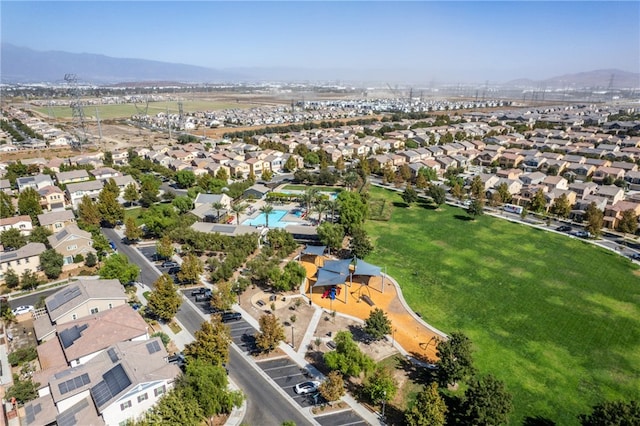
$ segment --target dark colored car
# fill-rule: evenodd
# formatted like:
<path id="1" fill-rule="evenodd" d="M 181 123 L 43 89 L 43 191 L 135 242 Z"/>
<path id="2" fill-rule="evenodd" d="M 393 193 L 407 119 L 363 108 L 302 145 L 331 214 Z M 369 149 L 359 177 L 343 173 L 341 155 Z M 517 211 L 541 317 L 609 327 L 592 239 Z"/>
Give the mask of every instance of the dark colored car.
<path id="1" fill-rule="evenodd" d="M 633 260 L 639 260 L 640 262 L 640 254 L 638 253 L 634 253 L 629 255 L 629 258 Z"/>
<path id="2" fill-rule="evenodd" d="M 221 318 L 222 322 L 226 322 L 235 321 L 242 319 L 242 317 L 241 313 L 228 311 L 221 314 Z"/>
<path id="3" fill-rule="evenodd" d="M 170 275 L 176 275 L 179 271 L 180 273 L 181 268 L 179 266 L 177 267 L 172 267 L 166 272 Z"/>
<path id="4" fill-rule="evenodd" d="M 559 226 L 556 230 L 559 232 L 568 232 L 572 231 L 572 227 L 567 225 L 561 225 L 563 226 Z"/>
<path id="5" fill-rule="evenodd" d="M 207 290 L 205 287 L 201 287 L 201 288 L 194 289 L 191 291 L 191 295 L 193 296 L 202 295 L 200 294 L 205 294 Z"/>

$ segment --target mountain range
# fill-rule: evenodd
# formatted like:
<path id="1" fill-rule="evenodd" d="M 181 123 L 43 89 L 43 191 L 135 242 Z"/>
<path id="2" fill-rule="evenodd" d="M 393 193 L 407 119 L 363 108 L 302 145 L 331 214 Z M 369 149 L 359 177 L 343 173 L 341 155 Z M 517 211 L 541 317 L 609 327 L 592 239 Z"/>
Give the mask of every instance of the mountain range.
<path id="1" fill-rule="evenodd" d="M 270 81 L 284 81 L 311 82 L 345 80 L 359 81 L 364 84 L 373 81 L 380 81 L 381 70 L 312 69 L 296 68 L 237 68 L 217 69 L 184 64 L 129 58 L 116 58 L 98 54 L 83 53 L 79 54 L 60 51 L 38 51 L 2 42 L 0 46 L 0 83 L 61 83 L 66 73 L 72 73 L 78 76 L 79 82 L 95 84 L 110 84 L 126 82 L 167 81 L 189 83 L 228 83 Z M 504 86 L 541 88 L 545 89 L 564 88 L 640 88 L 640 74 L 613 69 L 599 70 L 559 76 L 543 80 L 519 79 L 503 83 Z"/>

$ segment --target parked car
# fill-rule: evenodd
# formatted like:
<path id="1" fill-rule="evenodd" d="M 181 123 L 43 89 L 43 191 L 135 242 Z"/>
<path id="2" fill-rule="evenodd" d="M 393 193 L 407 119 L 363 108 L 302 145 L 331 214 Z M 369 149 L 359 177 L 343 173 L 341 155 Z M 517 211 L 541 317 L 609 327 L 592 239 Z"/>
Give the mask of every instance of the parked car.
<path id="1" fill-rule="evenodd" d="M 200 293 L 202 294 L 197 294 L 195 297 L 195 302 L 205 302 L 211 300 L 212 296 L 211 293 Z"/>
<path id="2" fill-rule="evenodd" d="M 236 321 L 242 319 L 242 317 L 241 313 L 229 311 L 221 313 L 221 320 L 224 324 L 224 322 Z"/>
<path id="3" fill-rule="evenodd" d="M 577 231 L 571 234 L 577 236 L 575 237 L 584 238 L 591 238 L 592 236 L 592 234 L 590 232 L 586 231 Z"/>
<path id="4" fill-rule="evenodd" d="M 24 305 L 16 308 L 12 310 L 12 313 L 17 316 L 18 315 L 24 314 L 26 313 L 33 312 L 35 309 L 33 305 Z"/>
<path id="5" fill-rule="evenodd" d="M 317 391 L 320 385 L 320 381 L 306 381 L 295 385 L 294 390 L 296 394 L 306 394 Z"/>
<path id="6" fill-rule="evenodd" d="M 173 261 L 164 261 L 161 265 L 162 268 L 168 268 L 179 267 L 179 265 L 177 262 Z"/>
<path id="7" fill-rule="evenodd" d="M 176 275 L 179 271 L 180 273 L 181 268 L 178 266 L 174 266 L 176 267 L 172 267 L 166 272 L 170 275 Z"/>
<path id="8" fill-rule="evenodd" d="M 555 229 L 559 232 L 568 232 L 572 231 L 572 227 L 567 225 L 562 225 Z"/>
<path id="9" fill-rule="evenodd" d="M 633 260 L 639 260 L 640 262 L 640 254 L 638 253 L 633 253 L 629 255 L 629 258 Z"/>

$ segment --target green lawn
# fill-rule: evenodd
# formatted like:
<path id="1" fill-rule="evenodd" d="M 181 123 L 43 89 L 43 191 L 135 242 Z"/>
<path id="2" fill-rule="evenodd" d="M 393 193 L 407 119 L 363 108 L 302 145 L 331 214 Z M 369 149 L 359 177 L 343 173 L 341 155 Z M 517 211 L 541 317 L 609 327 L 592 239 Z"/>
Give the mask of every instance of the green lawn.
<path id="1" fill-rule="evenodd" d="M 399 194 L 373 187 L 372 197 L 396 202 L 390 222 L 368 221 L 366 227 L 376 247 L 366 261 L 388 268 L 387 272 L 398 280 L 408 303 L 429 323 L 445 332 L 461 330 L 474 341 L 476 365 L 481 373 L 491 373 L 503 380 L 514 397 L 515 409 L 511 417 L 511 424 L 521 424 L 525 416 L 544 416 L 564 425 L 578 423 L 575 416 L 603 399 L 637 399 L 640 394 L 640 270 L 627 259 L 579 240 L 486 216 L 473 221 L 465 220 L 465 210 L 444 206 L 438 211 L 416 205 L 404 208 Z"/>

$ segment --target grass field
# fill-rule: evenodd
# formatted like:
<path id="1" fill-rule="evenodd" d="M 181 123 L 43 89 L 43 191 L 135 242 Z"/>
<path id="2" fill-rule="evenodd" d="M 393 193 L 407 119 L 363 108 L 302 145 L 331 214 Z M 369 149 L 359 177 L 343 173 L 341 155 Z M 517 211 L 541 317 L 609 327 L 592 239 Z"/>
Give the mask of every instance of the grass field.
<path id="1" fill-rule="evenodd" d="M 371 197 L 395 202 L 390 222 L 369 221 L 366 226 L 376 248 L 366 261 L 388 268 L 388 273 L 399 281 L 408 304 L 429 323 L 446 332 L 461 330 L 474 341 L 476 366 L 482 374 L 491 373 L 505 382 L 514 399 L 515 409 L 511 416 L 511 424 L 521 424 L 526 416 L 543 416 L 563 425 L 578 424 L 576 414 L 590 411 L 590 406 L 604 399 L 638 399 L 640 393 L 640 270 L 627 259 L 579 240 L 486 216 L 470 222 L 462 209 L 444 206 L 438 211 L 420 206 L 404 207 L 399 194 L 373 187 Z"/>
<path id="2" fill-rule="evenodd" d="M 97 110 L 101 120 L 128 118 L 138 113 L 135 104 L 115 104 L 113 105 L 106 105 L 86 106 L 83 108 L 86 119 L 95 119 Z M 238 102 L 228 101 L 218 101 L 194 100 L 194 101 L 183 101 L 183 109 L 185 113 L 200 111 L 214 111 L 226 109 L 244 109 L 254 107 L 260 105 L 242 101 Z M 178 113 L 178 103 L 165 101 L 163 102 L 150 102 L 148 106 L 148 115 L 154 115 L 163 112 Z M 65 119 L 72 119 L 72 110 L 68 107 L 53 106 L 51 110 L 56 118 Z M 34 110 L 45 115 L 50 115 L 49 108 L 45 107 L 34 108 Z M 142 102 L 136 105 L 142 110 L 145 106 Z"/>

